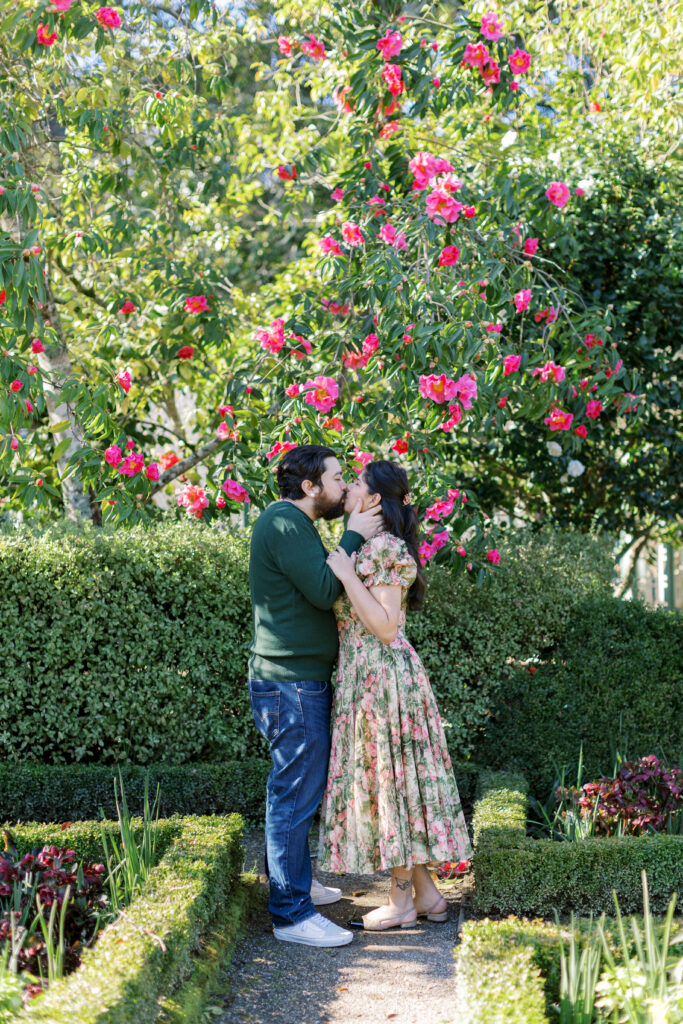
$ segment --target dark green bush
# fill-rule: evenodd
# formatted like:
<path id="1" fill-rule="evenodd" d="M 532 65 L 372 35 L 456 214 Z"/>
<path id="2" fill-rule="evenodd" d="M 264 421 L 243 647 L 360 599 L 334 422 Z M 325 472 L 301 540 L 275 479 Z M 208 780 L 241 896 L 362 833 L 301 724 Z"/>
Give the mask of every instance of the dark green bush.
<path id="1" fill-rule="evenodd" d="M 642 912 L 641 871 L 647 871 L 651 909 L 663 913 L 673 892 L 681 892 L 683 888 L 683 836 L 663 835 L 591 838 L 574 842 L 557 842 L 545 839 L 531 839 L 526 836 L 526 783 L 523 778 L 506 773 L 484 772 L 481 777 L 481 793 L 476 805 L 473 824 L 474 836 L 475 909 L 482 914 L 536 914 L 550 916 L 554 913 L 610 913 L 614 906 L 612 892 L 616 892 L 622 913 Z"/>
<path id="2" fill-rule="evenodd" d="M 556 776 L 556 765 L 575 765 L 582 743 L 584 756 L 584 783 L 611 771 L 616 750 L 631 760 L 654 752 L 677 764 L 683 759 L 683 615 L 605 596 L 581 598 L 556 643 L 544 653 L 546 660 L 533 675 L 522 668 L 512 672 L 505 690 L 500 692 L 484 738 L 477 746 L 476 759 L 493 767 L 518 768 L 530 782 L 534 794 L 545 798 Z"/>
<path id="3" fill-rule="evenodd" d="M 265 787 L 270 764 L 262 758 L 250 757 L 232 762 L 187 764 L 180 766 L 159 764 L 146 767 L 123 765 L 121 771 L 128 806 L 132 814 L 142 814 L 145 776 L 149 771 L 151 795 L 160 785 L 160 811 L 162 816 L 240 813 L 251 824 L 261 823 L 264 815 Z M 101 808 L 106 818 L 116 818 L 113 784 L 118 769 L 103 765 L 67 765 L 17 764 L 0 762 L 0 817 L 10 821 L 75 821 L 97 818 Z"/>
<path id="4" fill-rule="evenodd" d="M 187 776 L 187 799 L 181 782 L 164 784 L 169 810 L 189 811 L 197 798 L 201 810 L 238 808 L 251 818 L 256 791 L 261 792 L 268 749 L 252 725 L 246 680 L 251 624 L 247 571 L 249 538 L 195 522 L 157 526 L 116 535 L 93 529 L 78 533 L 57 527 L 38 535 L 22 532 L 0 535 L 0 613 L 4 626 L 0 639 L 0 760 L 8 763 L 174 765 L 202 762 L 230 765 L 224 795 L 203 777 Z M 503 572 L 481 589 L 437 566 L 432 569 L 425 612 L 408 617 L 408 632 L 427 668 L 439 703 L 454 760 L 497 764 L 521 762 L 528 773 L 546 773 L 549 758 L 576 757 L 581 736 L 596 747 L 599 762 L 618 710 L 648 727 L 663 706 L 675 708 L 675 639 L 681 620 L 612 600 L 610 543 L 571 532 L 546 532 L 532 536 L 520 531 L 502 546 Z M 637 694 L 619 675 L 612 701 L 591 708 L 592 726 L 562 710 L 572 697 L 577 660 L 587 682 L 599 666 L 608 695 L 610 674 L 604 671 L 606 637 L 620 646 L 622 661 L 636 661 L 642 637 L 649 638 Z M 525 719 L 526 690 L 541 690 L 536 678 L 520 668 L 522 664 L 548 662 L 556 671 L 554 690 L 533 703 L 533 723 Z M 659 744 L 671 752 L 676 725 L 672 716 L 659 715 Z M 84 808 L 74 781 L 68 783 L 71 806 L 90 816 L 97 812 L 90 788 Z M 52 817 L 46 806 L 49 796 L 32 786 L 28 797 L 38 809 L 18 816 Z M 659 654 L 672 669 L 664 676 L 648 669 Z M 626 619 L 606 619 L 599 609 L 625 608 Z M 578 639 L 586 640 L 579 657 L 567 661 Z M 204 803 L 194 781 L 218 803 Z M 595 597 L 595 614 L 586 613 L 588 595 Z"/>

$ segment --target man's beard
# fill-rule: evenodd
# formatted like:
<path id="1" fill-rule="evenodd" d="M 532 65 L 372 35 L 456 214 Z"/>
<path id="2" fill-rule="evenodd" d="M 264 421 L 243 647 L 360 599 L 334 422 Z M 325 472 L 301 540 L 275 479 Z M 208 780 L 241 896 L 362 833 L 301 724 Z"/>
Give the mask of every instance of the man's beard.
<path id="1" fill-rule="evenodd" d="M 329 521 L 339 518 L 344 514 L 345 508 L 346 496 L 335 502 L 333 502 L 323 494 L 315 499 L 314 510 L 317 516 Z"/>

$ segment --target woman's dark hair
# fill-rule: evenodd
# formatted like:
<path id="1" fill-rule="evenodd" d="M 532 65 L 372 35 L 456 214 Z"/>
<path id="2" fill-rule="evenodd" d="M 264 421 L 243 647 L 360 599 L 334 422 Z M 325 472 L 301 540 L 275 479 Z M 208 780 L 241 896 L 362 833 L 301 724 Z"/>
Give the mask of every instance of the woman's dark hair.
<path id="1" fill-rule="evenodd" d="M 378 460 L 370 463 L 365 467 L 364 476 L 370 494 L 380 494 L 383 519 L 386 530 L 404 541 L 417 566 L 417 576 L 409 590 L 407 603 L 410 610 L 418 610 L 424 605 L 426 582 L 421 566 L 418 549 L 419 537 L 419 522 L 414 505 L 404 503 L 409 491 L 408 477 L 405 471 L 395 463 L 385 460 Z"/>
<path id="2" fill-rule="evenodd" d="M 280 498 L 299 499 L 305 496 L 300 484 L 305 480 L 309 480 L 315 485 L 320 485 L 321 477 L 325 470 L 325 460 L 330 457 L 335 457 L 334 451 L 328 447 L 317 445 L 301 445 L 287 452 L 280 461 L 277 470 L 277 479 Z"/>

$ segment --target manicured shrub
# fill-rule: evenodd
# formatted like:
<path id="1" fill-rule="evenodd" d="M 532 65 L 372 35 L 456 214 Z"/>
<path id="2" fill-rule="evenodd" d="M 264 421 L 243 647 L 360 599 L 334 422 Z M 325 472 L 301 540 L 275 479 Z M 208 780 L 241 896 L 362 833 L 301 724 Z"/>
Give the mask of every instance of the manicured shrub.
<path id="1" fill-rule="evenodd" d="M 119 919 L 103 931 L 93 949 L 84 953 L 82 966 L 72 975 L 53 983 L 45 994 L 32 1001 L 15 1019 L 19 1021 L 39 1021 L 45 1024 L 126 1024 L 144 1024 L 157 1020 L 160 1001 L 170 995 L 195 968 L 193 957 L 213 923 L 225 913 L 236 891 L 235 885 L 242 863 L 241 837 L 244 824 L 237 815 L 226 818 L 208 817 L 177 819 L 177 836 L 150 875 L 147 885 Z"/>
<path id="2" fill-rule="evenodd" d="M 584 779 L 610 773 L 616 751 L 631 759 L 650 754 L 664 754 L 670 762 L 680 763 L 683 749 L 683 615 L 603 596 L 580 599 L 560 633 L 542 654 L 544 660 L 533 674 L 521 668 L 511 672 L 505 688 L 499 691 L 485 735 L 478 742 L 475 756 L 478 761 L 495 767 L 519 769 L 529 781 L 535 796 L 546 797 L 560 764 L 575 765 L 583 744 Z"/>
<path id="3" fill-rule="evenodd" d="M 480 798 L 475 806 L 473 825 L 475 850 L 473 864 L 476 882 L 474 900 L 475 909 L 482 914 L 539 914 L 551 917 L 554 912 L 610 913 L 613 908 L 613 889 L 617 895 L 622 911 L 628 913 L 642 910 L 641 872 L 645 870 L 649 880 L 651 908 L 656 912 L 664 911 L 673 892 L 681 892 L 683 885 L 683 836 L 652 834 L 647 836 L 599 837 L 567 842 L 528 838 L 526 834 L 526 781 L 519 777 L 489 772 L 482 774 Z"/>

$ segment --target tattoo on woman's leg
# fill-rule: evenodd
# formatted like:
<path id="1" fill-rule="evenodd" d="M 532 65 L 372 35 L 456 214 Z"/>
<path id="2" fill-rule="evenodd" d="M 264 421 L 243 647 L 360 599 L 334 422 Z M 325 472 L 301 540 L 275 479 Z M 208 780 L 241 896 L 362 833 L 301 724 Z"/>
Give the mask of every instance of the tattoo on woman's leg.
<path id="1" fill-rule="evenodd" d="M 401 880 L 396 877 L 395 876 L 394 880 L 398 888 L 402 891 L 406 891 L 412 884 L 412 876 L 405 880 Z"/>

